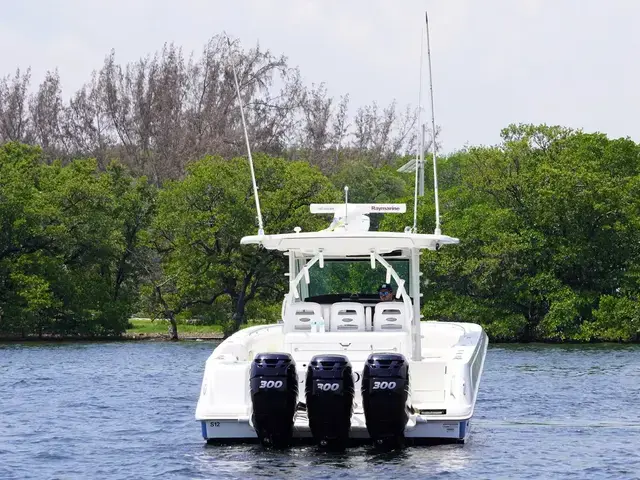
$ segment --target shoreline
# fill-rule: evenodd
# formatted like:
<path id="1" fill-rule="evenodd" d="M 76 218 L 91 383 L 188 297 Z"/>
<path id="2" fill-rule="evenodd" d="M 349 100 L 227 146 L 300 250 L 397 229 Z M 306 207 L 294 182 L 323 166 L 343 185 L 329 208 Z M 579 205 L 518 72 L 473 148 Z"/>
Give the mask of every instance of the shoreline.
<path id="1" fill-rule="evenodd" d="M 126 333 L 119 336 L 76 336 L 48 335 L 36 336 L 38 335 L 17 336 L 0 335 L 0 343 L 40 343 L 63 342 L 116 342 L 155 341 L 159 342 L 184 341 L 201 341 L 224 340 L 224 335 L 220 332 L 213 332 L 191 333 L 179 334 L 178 340 L 171 340 L 169 333 L 155 333 Z"/>
<path id="2" fill-rule="evenodd" d="M 182 342 L 221 341 L 225 339 L 222 332 L 204 332 L 179 334 L 178 340 L 171 340 L 168 333 L 151 332 L 153 333 L 126 333 L 119 336 L 77 336 L 45 335 L 41 336 L 31 335 L 24 337 L 16 335 L 11 336 L 5 335 L 0 335 L 0 344 L 41 343 L 89 343 L 112 342 Z M 620 347 L 636 346 L 640 345 L 639 341 L 622 342 L 610 341 L 593 341 L 589 342 L 573 341 L 556 342 L 534 341 L 501 341 L 489 342 L 489 347 L 530 346 L 564 346 L 576 348 L 584 348 L 595 347 L 604 345 Z"/>

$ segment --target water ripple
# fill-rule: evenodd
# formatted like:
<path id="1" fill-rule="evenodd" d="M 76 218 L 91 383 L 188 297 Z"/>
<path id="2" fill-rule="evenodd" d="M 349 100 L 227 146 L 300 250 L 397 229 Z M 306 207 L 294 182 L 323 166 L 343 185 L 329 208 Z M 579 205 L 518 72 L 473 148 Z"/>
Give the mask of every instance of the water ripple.
<path id="1" fill-rule="evenodd" d="M 363 445 L 341 454 L 326 454 L 309 445 L 282 452 L 266 451 L 256 445 L 208 446 L 203 443 L 194 414 L 204 363 L 214 344 L 210 342 L 178 343 L 111 343 L 0 345 L 0 455 L 0 479 L 37 479 L 242 478 L 299 479 L 306 478 L 499 479 L 503 478 L 550 479 L 626 479 L 639 478 L 638 431 L 640 427 L 640 388 L 640 348 L 633 346 L 582 346 L 496 345 L 489 349 L 470 439 L 465 445 L 408 448 L 400 452 L 381 454 Z"/>

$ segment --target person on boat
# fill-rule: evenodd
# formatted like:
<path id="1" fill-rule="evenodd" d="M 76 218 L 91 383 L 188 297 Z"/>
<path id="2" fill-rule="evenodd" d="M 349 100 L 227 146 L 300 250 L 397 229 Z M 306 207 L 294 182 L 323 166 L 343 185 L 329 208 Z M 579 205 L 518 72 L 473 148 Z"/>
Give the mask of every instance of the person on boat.
<path id="1" fill-rule="evenodd" d="M 389 284 L 388 283 L 384 283 L 379 287 L 378 291 L 380 298 L 381 301 L 393 301 L 394 297 L 393 287 Z"/>

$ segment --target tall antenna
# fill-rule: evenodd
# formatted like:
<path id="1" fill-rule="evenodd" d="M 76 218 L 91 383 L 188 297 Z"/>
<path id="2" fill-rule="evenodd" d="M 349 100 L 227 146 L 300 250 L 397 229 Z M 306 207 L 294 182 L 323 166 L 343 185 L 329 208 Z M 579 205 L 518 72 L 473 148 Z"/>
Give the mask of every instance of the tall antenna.
<path id="1" fill-rule="evenodd" d="M 434 182 L 435 212 L 436 224 L 434 233 L 437 235 L 441 234 L 439 210 L 438 191 L 437 171 L 436 162 L 436 132 L 433 93 L 431 60 L 429 36 L 429 28 L 427 11 L 425 11 L 426 34 L 427 38 L 427 52 L 429 68 L 430 94 L 431 99 L 432 121 L 432 144 L 433 160 Z"/>
<path id="2" fill-rule="evenodd" d="M 413 234 L 417 232 L 417 207 L 419 183 L 420 161 L 423 157 L 424 147 L 423 142 L 423 136 L 419 138 L 418 145 L 419 151 L 417 151 L 415 162 L 415 174 L 414 197 L 414 218 L 412 230 Z M 422 83 L 423 61 L 423 57 L 424 31 L 421 35 L 420 64 L 419 87 L 418 116 L 418 128 L 422 131 L 421 124 L 422 102 Z"/>
<path id="3" fill-rule="evenodd" d="M 254 169 L 249 140 L 247 131 L 239 85 L 236 72 L 235 65 L 232 58 L 232 61 L 231 61 L 236 89 L 239 103 L 244 133 L 248 155 L 252 179 L 253 188 L 257 212 L 259 226 L 258 235 L 264 235 L 264 230 L 258 194 L 258 190 L 256 182 Z M 231 48 L 231 43 L 229 38 L 227 35 L 227 40 L 230 50 Z"/>

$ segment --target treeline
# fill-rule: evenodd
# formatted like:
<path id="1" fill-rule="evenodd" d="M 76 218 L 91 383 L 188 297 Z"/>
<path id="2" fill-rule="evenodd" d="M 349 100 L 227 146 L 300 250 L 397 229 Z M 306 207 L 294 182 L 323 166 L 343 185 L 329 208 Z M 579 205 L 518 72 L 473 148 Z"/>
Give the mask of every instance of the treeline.
<path id="1" fill-rule="evenodd" d="M 342 187 L 349 185 L 351 202 L 412 202 L 414 176 L 396 171 L 416 149 L 416 110 L 363 105 L 350 117 L 348 97 L 330 98 L 324 85 L 307 87 L 286 58 L 257 47 L 245 50 L 217 35 L 208 42 L 200 56 L 185 57 L 180 49 L 170 44 L 155 54 L 126 65 L 117 64 L 113 51 L 84 86 L 64 100 L 57 72 L 50 72 L 38 87 L 31 90 L 29 70 L 0 80 L 0 335 L 121 335 L 133 313 L 170 320 L 174 337 L 180 320 L 191 319 L 222 325 L 226 334 L 237 330 L 248 319 L 277 321 L 281 299 L 287 288 L 284 256 L 238 243 L 243 235 L 256 233 L 255 208 L 231 61 L 236 65 L 254 156 L 265 227 L 269 233 L 323 228 L 327 220 L 309 214 L 308 203 L 342 201 Z M 502 143 L 493 147 L 475 147 L 438 159 L 443 233 L 459 237 L 462 244 L 423 254 L 425 319 L 481 322 L 494 341 L 638 341 L 640 326 L 640 147 L 630 140 L 548 126 L 511 125 L 502 132 Z M 419 209 L 419 232 L 433 232 L 433 198 L 428 177 Z M 372 228 L 400 230 L 414 222 L 410 214 L 372 217 Z"/>
<path id="2" fill-rule="evenodd" d="M 109 336 L 123 333 L 133 313 L 169 319 L 176 337 L 179 320 L 192 319 L 222 325 L 226 334 L 237 330 L 247 318 L 276 321 L 285 287 L 286 261 L 282 255 L 238 244 L 241 237 L 257 231 L 249 167 L 245 158 L 206 157 L 187 166 L 185 178 L 166 181 L 161 189 L 144 177 L 134 177 L 123 164 L 114 161 L 102 170 L 94 159 L 48 163 L 41 148 L 12 142 L 0 148 L 0 335 L 20 335 Z M 254 157 L 264 222 L 269 232 L 292 231 L 297 225 L 308 231 L 325 227 L 325 220 L 309 214 L 309 202 L 339 201 L 340 193 L 331 180 L 340 183 L 356 171 L 365 181 L 352 199 L 376 197 L 382 201 L 404 193 L 406 186 L 391 167 L 373 167 L 365 161 L 353 162 L 330 178 L 306 161 L 292 161 L 257 153 Z"/>
<path id="3" fill-rule="evenodd" d="M 187 56 L 172 43 L 155 54 L 125 65 L 117 63 L 114 51 L 83 86 L 65 100 L 57 72 L 48 72 L 43 82 L 33 89 L 29 70 L 0 78 L 0 145 L 4 145 L 0 172 L 2 237 L 0 252 L 0 333 L 108 335 L 121 333 L 132 311 L 170 318 L 176 331 L 175 320 L 190 315 L 225 324 L 226 331 L 236 330 L 258 297 L 268 312 L 281 284 L 281 259 L 255 257 L 237 249 L 237 237 L 255 218 L 242 201 L 250 184 L 244 162 L 235 158 L 246 152 L 238 101 L 243 102 L 252 149 L 265 155 L 257 167 L 274 186 L 292 182 L 293 196 L 274 192 L 274 213 L 265 212 L 265 218 L 274 229 L 298 220 L 288 213 L 311 198 L 328 196 L 326 175 L 345 175 L 355 162 L 369 168 L 390 166 L 400 154 L 416 150 L 416 111 L 408 107 L 401 111 L 394 102 L 382 109 L 374 103 L 358 108 L 351 118 L 348 94 L 336 99 L 329 96 L 324 85 L 305 87 L 298 69 L 289 65 L 287 59 L 260 48 L 245 49 L 221 36 L 213 36 L 199 56 Z M 169 221 L 182 201 L 184 210 L 195 207 L 184 195 L 204 195 L 201 208 L 220 209 L 192 215 L 190 210 Z M 241 99 L 237 94 L 231 66 L 236 65 Z M 196 253 L 208 255 L 204 263 L 200 260 Z M 268 186 L 261 185 L 263 195 L 268 195 Z M 196 232 L 203 238 L 193 244 Z"/>
<path id="4" fill-rule="evenodd" d="M 132 177 L 122 165 L 112 164 L 103 172 L 98 171 L 95 160 L 76 160 L 63 167 L 60 162 L 44 163 L 41 148 L 10 142 L 0 148 L 0 333 L 12 335 L 48 334 L 98 336 L 121 334 L 139 298 L 139 287 L 149 254 L 145 253 L 143 240 L 148 233 L 153 216 L 156 191 L 145 179 Z"/>
<path id="5" fill-rule="evenodd" d="M 639 341 L 640 334 L 640 146 L 629 139 L 609 139 L 601 133 L 588 134 L 560 127 L 513 125 L 502 131 L 502 142 L 499 146 L 471 148 L 443 160 L 441 168 L 444 185 L 441 204 L 444 211 L 443 232 L 460 238 L 461 244 L 424 257 L 424 269 L 426 278 L 424 316 L 429 319 L 475 321 L 484 325 L 493 341 Z M 421 225 L 429 225 L 433 214 L 432 202 L 421 209 Z"/>
<path id="6" fill-rule="evenodd" d="M 253 148 L 258 151 L 292 160 L 304 160 L 326 172 L 335 172 L 342 163 L 365 156 L 373 166 L 389 165 L 400 154 L 415 151 L 417 110 L 408 107 L 401 109 L 394 102 L 383 108 L 374 103 L 357 108 L 351 117 L 348 94 L 336 99 L 330 96 L 324 84 L 308 86 L 303 84 L 299 70 L 289 65 L 287 59 L 260 48 L 243 49 L 237 42 L 230 46 L 224 36 L 214 36 L 204 47 L 200 56 L 185 56 L 180 48 L 171 43 L 155 54 L 124 65 L 117 63 L 114 51 L 107 56 L 101 69 L 93 73 L 91 79 L 65 101 L 57 71 L 48 72 L 41 85 L 32 86 L 30 71 L 19 71 L 0 79 L 0 144 L 11 141 L 42 146 L 44 161 L 60 159 L 65 163 L 74 158 L 95 158 L 100 168 L 105 169 L 112 158 L 117 158 L 137 176 L 144 175 L 157 187 L 165 180 L 182 178 L 188 163 L 211 153 L 227 158 L 245 154 L 246 150 L 232 66 L 236 66 L 243 105 Z"/>
<path id="7" fill-rule="evenodd" d="M 257 232 L 250 174 L 246 158 L 204 157 L 187 165 L 183 178 L 166 180 L 160 188 L 146 178 L 133 175 L 117 161 L 101 169 L 96 160 L 49 161 L 41 148 L 8 142 L 0 151 L 0 334 L 119 335 L 125 330 L 129 317 L 136 312 L 171 320 L 175 333 L 180 320 L 197 318 L 200 322 L 222 324 L 226 333 L 235 331 L 248 319 L 275 321 L 279 318 L 282 296 L 287 289 L 285 256 L 251 246 L 239 246 L 240 237 Z M 640 325 L 640 146 L 628 139 L 609 139 L 603 134 L 589 134 L 558 127 L 521 125 L 505 128 L 500 146 L 472 148 L 438 159 L 443 233 L 458 237 L 462 243 L 422 255 L 425 284 L 422 311 L 426 319 L 480 322 L 494 341 L 639 341 Z M 406 158 L 396 157 L 394 164 L 374 168 L 368 158 L 347 160 L 327 175 L 311 163 L 258 153 L 254 159 L 265 226 L 268 233 L 325 228 L 327 219 L 309 214 L 308 203 L 340 201 L 344 184 L 350 186 L 350 202 L 412 202 L 413 176 L 396 172 Z M 434 214 L 432 195 L 428 190 L 419 203 L 419 232 L 433 232 Z M 371 219 L 381 229 L 400 230 L 412 223 L 412 213 Z"/>

